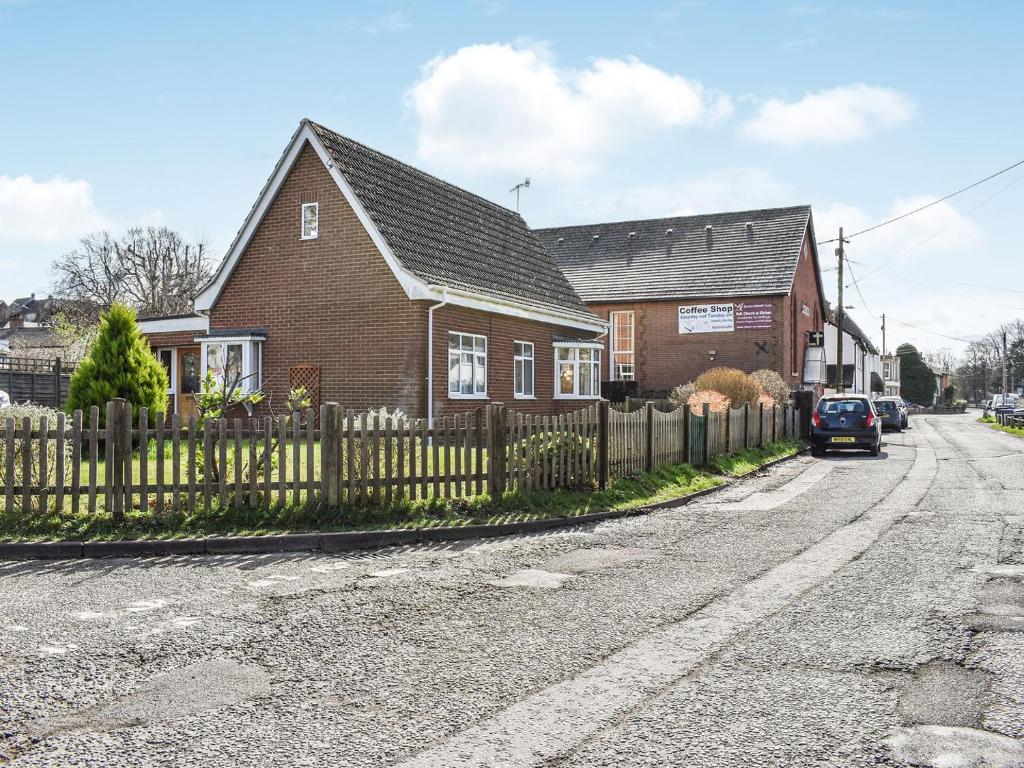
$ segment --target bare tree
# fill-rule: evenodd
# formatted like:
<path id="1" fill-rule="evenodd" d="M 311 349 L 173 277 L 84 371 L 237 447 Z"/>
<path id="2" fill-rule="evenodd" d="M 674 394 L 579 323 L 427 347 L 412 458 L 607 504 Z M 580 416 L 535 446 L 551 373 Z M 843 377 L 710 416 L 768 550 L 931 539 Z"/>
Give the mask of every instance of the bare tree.
<path id="1" fill-rule="evenodd" d="M 118 302 L 132 306 L 143 316 L 183 313 L 191 311 L 193 297 L 212 274 L 208 248 L 204 242 L 186 243 L 179 234 L 165 227 L 130 228 L 120 239 L 114 239 L 106 231 L 83 238 L 78 247 L 66 253 L 53 264 L 56 274 L 55 293 L 63 299 L 89 303 L 104 308 Z"/>

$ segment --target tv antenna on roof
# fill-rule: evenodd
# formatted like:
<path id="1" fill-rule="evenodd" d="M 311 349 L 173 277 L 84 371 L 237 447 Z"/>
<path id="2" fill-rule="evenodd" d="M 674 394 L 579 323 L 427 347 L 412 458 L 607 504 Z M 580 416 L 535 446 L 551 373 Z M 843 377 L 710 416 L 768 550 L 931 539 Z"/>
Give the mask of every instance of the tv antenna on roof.
<path id="1" fill-rule="evenodd" d="M 531 183 L 530 177 L 526 177 L 524 181 L 513 186 L 509 191 L 509 193 L 515 192 L 516 198 L 516 212 L 519 213 L 520 201 L 520 193 L 523 188 L 529 188 Z"/>

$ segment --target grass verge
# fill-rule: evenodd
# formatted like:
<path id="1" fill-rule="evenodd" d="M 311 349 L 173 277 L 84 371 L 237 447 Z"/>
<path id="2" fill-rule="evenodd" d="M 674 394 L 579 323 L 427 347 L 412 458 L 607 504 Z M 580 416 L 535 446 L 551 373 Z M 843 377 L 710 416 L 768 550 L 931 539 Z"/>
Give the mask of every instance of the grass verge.
<path id="1" fill-rule="evenodd" d="M 766 464 L 776 460 L 797 454 L 804 446 L 804 442 L 797 440 L 783 440 L 757 448 L 748 449 L 734 454 L 717 456 L 713 458 L 711 464 L 714 469 L 723 474 L 734 478 L 743 476 L 759 469 Z"/>
<path id="2" fill-rule="evenodd" d="M 667 501 L 721 485 L 726 481 L 714 471 L 737 478 L 771 461 L 797 453 L 803 445 L 797 441 L 784 441 L 729 457 L 716 457 L 709 472 L 685 464 L 664 466 L 652 472 L 616 479 L 605 491 L 561 489 L 507 494 L 496 500 L 486 495 L 470 498 L 440 499 L 329 509 L 316 506 L 258 508 L 214 508 L 190 514 L 168 512 L 161 516 L 152 511 L 131 510 L 123 525 L 116 525 L 107 513 L 27 515 L 0 513 L 0 540 L 94 540 L 199 537 L 213 535 L 261 535 L 318 531 L 341 531 L 431 527 L 514 522 L 557 517 L 574 517 L 596 512 L 631 509 Z"/>
<path id="3" fill-rule="evenodd" d="M 997 423 L 990 423 L 991 428 L 1014 436 L 1024 438 L 1024 428 L 1008 426 L 1004 426 Z"/>
<path id="4" fill-rule="evenodd" d="M 613 481 L 605 491 L 561 489 L 508 494 L 497 500 L 485 495 L 469 498 L 440 499 L 328 509 L 317 506 L 256 508 L 214 508 L 190 514 L 168 512 L 162 515 L 136 509 L 127 514 L 124 525 L 117 526 L 107 513 L 30 515 L 0 513 L 0 540 L 91 540 L 196 537 L 211 535 L 257 535 L 304 532 L 414 528 L 512 522 L 554 517 L 572 517 L 595 512 L 625 509 L 661 502 L 719 485 L 724 481 L 714 475 L 687 465 L 673 465 Z"/>

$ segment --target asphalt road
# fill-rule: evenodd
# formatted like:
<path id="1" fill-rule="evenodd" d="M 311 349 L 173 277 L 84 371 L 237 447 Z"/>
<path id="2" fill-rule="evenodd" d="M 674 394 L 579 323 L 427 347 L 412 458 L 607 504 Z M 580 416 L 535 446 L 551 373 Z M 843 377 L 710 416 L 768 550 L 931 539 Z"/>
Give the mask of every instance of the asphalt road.
<path id="1" fill-rule="evenodd" d="M 566 766 L 1024 766 L 1024 442 L 974 423 L 975 415 L 913 418 L 911 431 L 886 436 L 883 456 L 801 457 L 684 508 L 543 535 L 338 556 L 298 555 L 0 563 L 0 762 L 20 766 Z"/>

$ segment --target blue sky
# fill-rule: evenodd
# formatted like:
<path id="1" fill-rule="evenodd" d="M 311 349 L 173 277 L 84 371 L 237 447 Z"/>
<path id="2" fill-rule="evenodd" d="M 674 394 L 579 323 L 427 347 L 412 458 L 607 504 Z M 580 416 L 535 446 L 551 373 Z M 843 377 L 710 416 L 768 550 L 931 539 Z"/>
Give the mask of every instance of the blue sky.
<path id="1" fill-rule="evenodd" d="M 820 240 L 882 220 L 1024 158 L 1021 29 L 1024 3 L 762 2 L 549 3 L 484 0 L 445 3 L 209 2 L 124 3 L 0 0 L 0 297 L 46 291 L 52 279 L 48 264 L 89 230 L 163 222 L 223 254 L 300 119 L 305 116 L 509 206 L 508 187 L 530 175 L 521 210 L 533 226 L 812 203 Z M 852 313 L 876 339 L 879 313 L 955 337 L 971 336 L 1024 313 L 1024 289 L 1014 290 L 1006 274 L 1021 271 L 1019 223 L 1024 181 L 983 202 L 1024 172 L 1023 168 L 921 215 L 853 241 L 848 251 L 862 279 L 863 299 L 850 287 Z M 954 341 L 891 322 L 889 343 L 911 340 L 927 349 L 962 346 Z M 834 262 L 831 244 L 820 249 L 824 267 Z M 870 268 L 895 258 L 890 268 L 869 276 Z M 834 294 L 835 271 L 824 274 Z"/>

